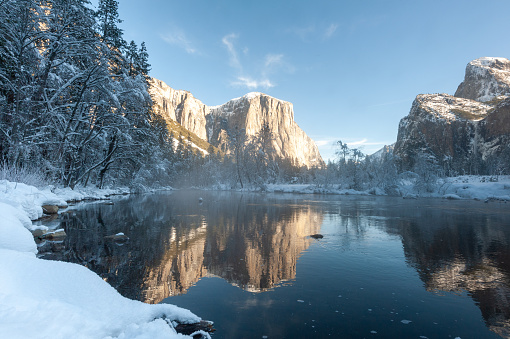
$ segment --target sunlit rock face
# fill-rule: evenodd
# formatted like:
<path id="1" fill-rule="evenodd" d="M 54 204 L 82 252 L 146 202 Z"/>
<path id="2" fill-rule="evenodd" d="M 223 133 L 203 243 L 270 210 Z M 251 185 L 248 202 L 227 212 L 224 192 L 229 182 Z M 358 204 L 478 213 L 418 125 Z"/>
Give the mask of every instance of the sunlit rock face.
<path id="1" fill-rule="evenodd" d="M 510 80 L 510 61 L 503 58 L 482 58 L 470 62 L 466 70 L 466 77 L 454 96 L 446 94 L 424 94 L 418 95 L 413 103 L 409 114 L 400 121 L 397 139 L 394 152 L 402 161 L 405 167 L 412 166 L 417 155 L 422 154 L 440 164 L 446 164 L 457 171 L 462 173 L 470 172 L 470 168 L 473 164 L 494 159 L 503 154 L 510 154 L 510 108 L 509 88 Z"/>
<path id="2" fill-rule="evenodd" d="M 479 101 L 489 101 L 499 96 L 506 96 L 510 95 L 510 60 L 504 58 L 484 57 L 472 61 L 466 66 L 465 79 L 459 86 L 455 94 L 456 97 L 464 98 Z"/>
<path id="3" fill-rule="evenodd" d="M 257 134 L 266 123 L 274 135 L 272 146 L 276 156 L 289 161 L 294 165 L 307 167 L 320 166 L 324 164 L 316 145 L 297 124 L 294 120 L 293 104 L 277 99 L 261 93 L 250 93 L 240 98 L 234 99 L 222 105 L 213 107 L 207 106 L 195 98 L 188 91 L 178 91 L 173 89 L 160 80 L 152 79 L 151 91 L 156 110 L 159 114 L 168 119 L 174 120 L 203 139 L 229 153 L 227 134 L 237 131 L 248 139 Z"/>
<path id="4" fill-rule="evenodd" d="M 207 140 L 206 127 L 206 115 L 208 112 L 208 107 L 199 100 L 195 98 L 190 92 L 182 90 L 175 90 L 162 81 L 152 78 L 151 83 L 151 94 L 155 107 L 155 111 L 162 115 L 164 119 L 169 119 L 177 122 L 185 128 L 194 133 L 200 138 Z"/>

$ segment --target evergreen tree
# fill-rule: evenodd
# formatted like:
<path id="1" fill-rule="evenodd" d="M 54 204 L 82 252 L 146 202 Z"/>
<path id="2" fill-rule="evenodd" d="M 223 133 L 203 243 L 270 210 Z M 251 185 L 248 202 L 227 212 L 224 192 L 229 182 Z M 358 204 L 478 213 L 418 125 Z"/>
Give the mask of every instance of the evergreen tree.
<path id="1" fill-rule="evenodd" d="M 138 55 L 138 70 L 137 68 L 138 74 L 139 74 L 143 75 L 147 81 L 149 77 L 148 75 L 150 71 L 149 57 L 145 43 L 146 42 L 142 42 L 141 45 Z"/>
<path id="2" fill-rule="evenodd" d="M 118 12 L 118 1 L 114 0 L 99 0 L 98 10 L 95 15 L 98 19 L 98 30 L 101 35 L 104 42 L 108 45 L 119 50 L 125 46 L 125 42 L 122 37 L 123 33 L 121 29 L 117 25 L 123 21 L 119 19 Z"/>

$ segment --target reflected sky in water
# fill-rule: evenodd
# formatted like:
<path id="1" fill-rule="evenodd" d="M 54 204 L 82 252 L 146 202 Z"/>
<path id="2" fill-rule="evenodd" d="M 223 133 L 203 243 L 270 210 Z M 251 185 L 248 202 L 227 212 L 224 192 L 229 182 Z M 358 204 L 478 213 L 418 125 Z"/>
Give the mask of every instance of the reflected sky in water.
<path id="1" fill-rule="evenodd" d="M 62 253 L 41 253 L 42 257 L 59 259 L 83 264 L 99 274 L 123 295 L 150 303 L 167 302 L 188 308 L 202 317 L 214 321 L 218 338 L 245 337 L 261 338 L 310 337 L 440 337 L 510 337 L 510 209 L 508 204 L 430 199 L 405 200 L 400 198 L 241 193 L 185 191 L 116 198 L 114 206 L 101 203 L 81 205 L 60 218 L 68 236 Z M 131 240 L 120 245 L 105 237 L 119 232 L 125 233 Z M 321 232 L 325 238 L 316 241 L 308 236 Z"/>

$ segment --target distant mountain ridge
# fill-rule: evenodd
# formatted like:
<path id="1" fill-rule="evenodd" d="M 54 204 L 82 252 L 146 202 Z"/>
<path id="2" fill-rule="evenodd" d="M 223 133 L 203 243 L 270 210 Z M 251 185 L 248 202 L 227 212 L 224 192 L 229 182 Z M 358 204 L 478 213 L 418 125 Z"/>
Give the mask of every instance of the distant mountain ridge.
<path id="1" fill-rule="evenodd" d="M 229 131 L 237 130 L 249 137 L 256 135 L 266 123 L 272 132 L 274 137 L 271 144 L 275 155 L 280 159 L 284 159 L 299 167 L 304 166 L 308 168 L 316 166 L 322 166 L 324 163 L 315 143 L 297 124 L 294 120 L 293 104 L 261 93 L 253 92 L 239 98 L 233 99 L 223 105 L 215 106 L 207 106 L 187 91 L 181 90 L 175 90 L 162 81 L 154 78 L 151 81 L 151 93 L 154 103 L 155 110 L 165 118 L 176 122 L 199 137 L 227 153 L 229 152 L 227 140 Z"/>
<path id="2" fill-rule="evenodd" d="M 400 121 L 397 139 L 393 153 L 399 156 L 405 166 L 411 166 L 418 154 L 424 155 L 440 164 L 461 173 L 474 173 L 491 171 L 502 165 L 502 155 L 510 156 L 510 60 L 503 58 L 494 58 L 484 57 L 470 62 L 467 66 L 464 80 L 459 86 L 454 96 L 446 94 L 419 94 L 413 102 L 409 115 Z"/>

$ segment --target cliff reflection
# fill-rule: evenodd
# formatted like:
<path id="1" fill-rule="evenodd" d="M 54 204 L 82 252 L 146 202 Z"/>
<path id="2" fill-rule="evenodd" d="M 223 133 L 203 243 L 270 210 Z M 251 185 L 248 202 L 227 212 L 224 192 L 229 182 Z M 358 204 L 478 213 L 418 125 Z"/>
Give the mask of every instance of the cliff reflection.
<path id="1" fill-rule="evenodd" d="M 151 195 L 117 201 L 113 207 L 99 203 L 73 212 L 65 216 L 62 224 L 68 235 L 63 260 L 81 263 L 99 274 L 123 295 L 150 303 L 156 303 L 169 296 L 184 293 L 203 276 L 218 276 L 243 289 L 255 292 L 267 290 L 295 277 L 297 260 L 302 252 L 307 249 L 311 241 L 307 236 L 319 232 L 322 221 L 322 213 L 317 207 L 292 203 L 292 199 L 280 200 L 271 195 L 265 196 L 251 194 L 192 192 Z M 130 238 L 127 244 L 118 244 L 104 237 L 123 231 Z M 203 197 L 203 204 L 199 204 L 198 197 Z"/>
<path id="2" fill-rule="evenodd" d="M 458 293 L 467 292 L 477 304 L 488 327 L 502 337 L 510 337 L 510 230 L 509 226 L 510 214 L 505 204 L 496 203 L 491 206 L 478 202 L 450 202 L 442 203 L 428 202 L 419 208 L 413 203 L 402 202 L 398 218 L 391 220 L 386 226 L 387 232 L 400 235 L 408 263 L 416 269 L 427 290 L 433 292 L 449 292 Z M 395 212 L 386 212 L 385 214 L 395 217 Z"/>

